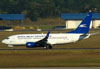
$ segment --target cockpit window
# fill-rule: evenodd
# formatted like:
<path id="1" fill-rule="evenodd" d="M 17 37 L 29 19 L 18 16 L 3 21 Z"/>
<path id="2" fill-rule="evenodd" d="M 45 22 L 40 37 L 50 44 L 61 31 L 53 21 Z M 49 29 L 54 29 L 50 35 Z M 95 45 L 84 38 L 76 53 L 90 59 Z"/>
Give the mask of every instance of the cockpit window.
<path id="1" fill-rule="evenodd" d="M 8 39 L 10 38 L 5 38 Z"/>

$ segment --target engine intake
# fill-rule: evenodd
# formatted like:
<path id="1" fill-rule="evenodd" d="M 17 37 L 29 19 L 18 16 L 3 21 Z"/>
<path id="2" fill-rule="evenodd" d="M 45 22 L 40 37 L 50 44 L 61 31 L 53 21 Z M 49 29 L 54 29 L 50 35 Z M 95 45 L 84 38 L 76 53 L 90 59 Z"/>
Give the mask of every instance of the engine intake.
<path id="1" fill-rule="evenodd" d="M 31 48 L 31 47 L 35 47 L 35 43 L 33 42 L 27 42 L 26 45 L 26 47 Z"/>

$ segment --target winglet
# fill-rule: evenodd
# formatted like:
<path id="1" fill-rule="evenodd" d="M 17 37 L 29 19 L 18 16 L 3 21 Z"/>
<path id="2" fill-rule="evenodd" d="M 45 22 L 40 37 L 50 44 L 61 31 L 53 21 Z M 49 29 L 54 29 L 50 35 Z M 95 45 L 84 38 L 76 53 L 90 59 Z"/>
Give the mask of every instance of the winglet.
<path id="1" fill-rule="evenodd" d="M 49 30 L 45 38 L 48 39 L 50 32 Z"/>
<path id="2" fill-rule="evenodd" d="M 86 17 L 80 24 L 76 29 L 70 32 L 67 33 L 78 33 L 87 34 L 89 31 L 91 21 L 92 17 L 92 13 L 89 13 Z"/>

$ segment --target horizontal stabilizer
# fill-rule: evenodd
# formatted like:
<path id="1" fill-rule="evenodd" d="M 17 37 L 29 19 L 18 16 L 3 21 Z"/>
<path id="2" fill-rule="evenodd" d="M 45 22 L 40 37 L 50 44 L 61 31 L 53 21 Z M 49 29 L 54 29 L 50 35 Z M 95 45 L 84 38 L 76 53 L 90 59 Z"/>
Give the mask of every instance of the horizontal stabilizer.
<path id="1" fill-rule="evenodd" d="M 100 33 L 97 32 L 95 33 L 90 33 L 90 35 L 95 35 Z"/>

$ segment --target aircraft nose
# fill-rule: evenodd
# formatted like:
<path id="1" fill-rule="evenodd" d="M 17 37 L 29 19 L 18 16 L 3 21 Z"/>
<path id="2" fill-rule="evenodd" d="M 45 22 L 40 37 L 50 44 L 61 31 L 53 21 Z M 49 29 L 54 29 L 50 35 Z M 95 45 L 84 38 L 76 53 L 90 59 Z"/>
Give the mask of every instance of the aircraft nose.
<path id="1" fill-rule="evenodd" d="M 4 40 L 6 39 L 2 40 L 2 43 L 6 44 L 6 40 Z"/>

